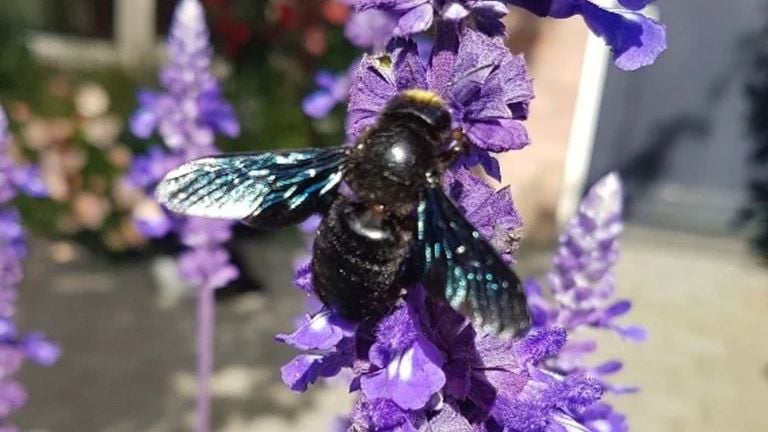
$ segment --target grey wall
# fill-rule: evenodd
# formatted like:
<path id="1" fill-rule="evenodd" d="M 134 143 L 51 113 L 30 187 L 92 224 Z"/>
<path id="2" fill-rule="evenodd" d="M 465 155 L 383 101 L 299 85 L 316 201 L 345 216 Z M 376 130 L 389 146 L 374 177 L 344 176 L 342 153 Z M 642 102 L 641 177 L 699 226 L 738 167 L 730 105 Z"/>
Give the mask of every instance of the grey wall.
<path id="1" fill-rule="evenodd" d="M 609 170 L 619 169 L 627 182 L 629 218 L 637 222 L 683 228 L 726 231 L 744 201 L 749 147 L 745 117 L 744 79 L 748 70 L 755 34 L 768 18 L 767 0 L 658 0 L 662 20 L 668 27 L 669 48 L 655 65 L 637 72 L 623 72 L 612 67 L 608 74 L 589 177 L 590 184 Z"/>

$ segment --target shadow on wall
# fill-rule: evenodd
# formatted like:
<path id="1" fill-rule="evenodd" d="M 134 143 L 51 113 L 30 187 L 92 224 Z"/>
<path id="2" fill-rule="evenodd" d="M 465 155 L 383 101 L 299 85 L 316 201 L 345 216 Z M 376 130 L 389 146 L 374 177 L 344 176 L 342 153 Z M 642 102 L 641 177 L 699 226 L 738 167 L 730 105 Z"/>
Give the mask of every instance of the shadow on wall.
<path id="1" fill-rule="evenodd" d="M 765 7 L 766 21 L 760 31 L 745 40 L 743 46 L 751 47 L 751 58 L 746 60 L 752 66 L 747 69 L 748 75 L 745 88 L 745 92 L 748 103 L 748 115 L 747 120 L 748 130 L 753 147 L 750 153 L 750 159 L 751 177 L 746 186 L 749 192 L 749 199 L 735 224 L 741 227 L 750 226 L 753 246 L 764 258 L 768 259 L 768 2 Z"/>

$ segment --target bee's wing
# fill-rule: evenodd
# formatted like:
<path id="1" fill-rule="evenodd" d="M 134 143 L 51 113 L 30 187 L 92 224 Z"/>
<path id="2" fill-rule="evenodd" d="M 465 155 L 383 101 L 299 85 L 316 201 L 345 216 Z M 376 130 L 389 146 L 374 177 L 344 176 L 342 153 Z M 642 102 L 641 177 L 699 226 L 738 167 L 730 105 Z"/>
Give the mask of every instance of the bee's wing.
<path id="1" fill-rule="evenodd" d="M 283 225 L 299 221 L 324 208 L 335 195 L 342 178 L 345 153 L 341 148 L 328 149 L 309 149 L 275 152 L 261 152 L 220 155 L 198 159 L 184 164 L 167 174 L 157 187 L 155 193 L 158 200 L 172 211 L 192 216 L 228 219 L 240 219 L 250 225 L 267 227 Z"/>
<path id="2" fill-rule="evenodd" d="M 467 220 L 438 186 L 428 189 L 418 209 L 417 248 L 414 254 L 415 265 L 429 291 L 444 290 L 445 297 L 456 310 L 467 304 L 471 309 L 475 319 L 489 330 L 497 332 L 510 331 L 514 334 L 519 334 L 528 328 L 530 320 L 526 297 L 518 277 L 504 262 L 495 250 Z"/>

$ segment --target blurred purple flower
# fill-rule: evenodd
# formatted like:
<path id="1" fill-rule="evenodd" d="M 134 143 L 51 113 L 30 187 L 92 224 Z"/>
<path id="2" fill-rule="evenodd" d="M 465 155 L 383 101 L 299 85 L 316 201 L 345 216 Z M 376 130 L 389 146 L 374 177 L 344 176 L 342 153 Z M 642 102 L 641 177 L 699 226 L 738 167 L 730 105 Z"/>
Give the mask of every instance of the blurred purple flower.
<path id="1" fill-rule="evenodd" d="M 392 15 L 384 11 L 377 9 L 369 9 L 353 13 L 345 25 L 344 32 L 346 38 L 357 47 L 370 49 L 371 51 L 376 52 L 383 50 L 392 36 L 397 23 Z"/>
<path id="2" fill-rule="evenodd" d="M 578 212 L 570 221 L 566 230 L 561 236 L 552 269 L 545 278 L 545 286 L 534 280 L 527 281 L 525 285 L 533 318 L 534 328 L 547 328 L 551 326 L 561 326 L 572 332 L 588 327 L 610 330 L 629 340 L 640 341 L 645 339 L 645 330 L 639 327 L 619 325 L 616 320 L 630 311 L 631 303 L 627 300 L 614 300 L 615 279 L 612 270 L 618 259 L 618 239 L 623 227 L 622 206 L 623 197 L 621 184 L 618 175 L 612 173 L 597 182 L 583 199 Z M 605 391 L 619 394 L 637 391 L 635 387 L 613 385 L 605 379 L 623 368 L 622 362 L 613 359 L 593 367 L 586 366 L 585 357 L 598 349 L 594 340 L 572 340 L 556 355 L 551 356 L 545 363 L 549 369 L 565 376 L 589 376 L 595 378 Z M 575 414 L 575 418 L 592 430 L 601 431 L 621 432 L 626 430 L 625 418 L 606 404 L 599 403 Z"/>
<path id="3" fill-rule="evenodd" d="M 0 204 L 7 203 L 16 197 L 19 192 L 25 195 L 36 198 L 47 197 L 47 188 L 42 179 L 38 167 L 31 165 L 18 163 L 12 159 L 9 151 L 12 138 L 10 134 L 8 119 L 4 110 L 0 106 L 0 142 Z"/>
<path id="4" fill-rule="evenodd" d="M 230 256 L 227 250 L 223 248 L 211 247 L 202 247 L 200 248 L 191 249 L 181 253 L 178 259 L 179 274 L 187 281 L 198 287 L 205 287 L 205 289 L 214 289 L 223 287 L 237 278 L 239 274 L 237 267 L 230 262 Z"/>
<path id="5" fill-rule="evenodd" d="M 629 300 L 614 300 L 615 280 L 612 270 L 619 257 L 619 237 L 623 228 L 622 205 L 622 187 L 618 174 L 610 174 L 596 183 L 583 199 L 578 212 L 570 221 L 566 230 L 560 237 L 558 249 L 553 261 L 553 267 L 546 277 L 547 286 L 558 304 L 548 307 L 542 301 L 541 285 L 530 284 L 532 308 L 537 311 L 535 325 L 560 325 L 570 329 L 585 326 L 609 329 L 628 339 L 643 341 L 644 332 L 635 327 L 626 327 L 616 323 L 616 319 L 626 314 L 632 308 Z"/>
<path id="6" fill-rule="evenodd" d="M 616 66 L 624 70 L 634 70 L 652 64 L 666 48 L 666 31 L 664 26 L 655 20 L 637 11 L 656 0 L 619 0 L 619 4 L 627 9 L 610 9 L 602 7 L 589 0 L 508 0 L 511 4 L 522 7 L 539 16 L 557 18 L 567 18 L 580 14 L 587 25 L 597 36 L 602 37 L 612 50 Z"/>
<path id="7" fill-rule="evenodd" d="M 166 146 L 183 155 L 185 160 L 216 153 L 214 142 L 216 133 L 235 138 L 241 131 L 232 106 L 222 97 L 219 83 L 212 71 L 212 49 L 209 42 L 209 32 L 206 25 L 204 11 L 198 0 L 182 0 L 177 7 L 168 40 L 169 62 L 160 72 L 160 81 L 166 92 L 143 91 L 138 92 L 139 108 L 131 118 L 130 127 L 133 134 L 140 138 L 148 138 L 157 131 Z"/>
<path id="8" fill-rule="evenodd" d="M 10 157 L 9 150 L 11 139 L 7 117 L 0 106 L 0 430 L 17 430 L 8 421 L 8 417 L 26 403 L 27 395 L 25 388 L 12 378 L 21 368 L 26 359 L 41 365 L 50 366 L 60 357 L 60 348 L 39 333 L 20 334 L 14 321 L 15 307 L 18 294 L 17 290 L 23 276 L 23 263 L 27 250 L 26 240 L 19 212 L 11 206 L 11 201 L 20 193 L 33 197 L 45 196 L 46 189 L 40 178 L 36 167 L 16 164 Z"/>
<path id="9" fill-rule="evenodd" d="M 152 147 L 146 155 L 136 157 L 125 181 L 141 189 L 148 195 L 152 195 L 157 182 L 172 168 L 192 159 L 219 153 L 214 141 L 217 135 L 233 137 L 240 134 L 240 126 L 232 107 L 223 97 L 220 85 L 212 70 L 213 51 L 210 44 L 204 9 L 199 0 L 181 0 L 175 10 L 168 40 L 169 62 L 160 70 L 159 79 L 164 92 L 142 91 L 138 93 L 139 108 L 131 118 L 131 130 L 137 137 L 146 139 L 157 132 L 167 150 Z M 231 261 L 231 257 L 224 245 L 231 237 L 232 222 L 170 215 L 152 203 L 144 208 L 135 209 L 137 227 L 148 237 L 159 237 L 174 231 L 186 248 L 179 256 L 177 264 L 179 275 L 198 289 L 197 318 L 197 378 L 198 382 L 196 430 L 202 432 L 209 430 L 210 416 L 210 378 L 213 366 L 214 313 L 214 291 L 225 286 L 239 277 L 239 270 Z"/>
<path id="10" fill-rule="evenodd" d="M 141 189 L 146 189 L 152 187 L 164 177 L 164 175 L 184 161 L 182 155 L 170 153 L 159 146 L 154 145 L 145 154 L 141 154 L 134 156 L 126 180 L 132 185 Z"/>
<path id="11" fill-rule="evenodd" d="M 131 130 L 138 137 L 147 138 L 157 131 L 166 148 L 152 145 L 146 154 L 135 156 L 124 182 L 152 195 L 155 186 L 168 171 L 188 160 L 219 153 L 214 141 L 217 133 L 232 137 L 239 134 L 239 125 L 232 108 L 222 97 L 219 84 L 212 71 L 212 52 L 203 8 L 198 0 L 181 0 L 175 12 L 168 41 L 169 60 L 158 75 L 165 92 L 140 91 L 138 95 L 139 108 L 132 118 Z M 182 254 L 179 264 L 181 276 L 194 285 L 202 281 L 215 284 L 211 289 L 221 288 L 237 276 L 237 268 L 228 263 L 229 254 L 220 246 L 231 238 L 232 223 L 198 218 L 188 219 L 170 215 L 157 206 L 137 208 L 134 213 L 137 228 L 146 236 L 152 238 L 162 237 L 171 232 L 176 232 L 185 246 L 204 250 Z M 205 262 L 206 257 L 214 260 L 221 268 Z"/>
<path id="12" fill-rule="evenodd" d="M 315 83 L 319 88 L 305 97 L 302 103 L 302 108 L 305 114 L 312 118 L 317 119 L 326 117 L 335 106 L 347 100 L 349 93 L 350 83 L 357 71 L 357 65 L 355 61 L 353 64 L 346 72 L 336 75 L 326 70 L 322 70 L 317 73 L 315 77 Z"/>

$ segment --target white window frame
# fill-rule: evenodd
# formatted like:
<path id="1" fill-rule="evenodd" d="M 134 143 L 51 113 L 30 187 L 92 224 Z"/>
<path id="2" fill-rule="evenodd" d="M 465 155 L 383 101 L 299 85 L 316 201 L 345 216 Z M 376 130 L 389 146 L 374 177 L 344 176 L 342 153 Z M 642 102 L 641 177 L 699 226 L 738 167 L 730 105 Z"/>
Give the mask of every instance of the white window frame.
<path id="1" fill-rule="evenodd" d="M 109 41 L 90 38 L 70 36 L 46 32 L 34 32 L 29 35 L 28 44 L 33 53 L 47 63 L 66 68 L 83 69 L 116 66 L 135 68 L 147 63 L 154 64 L 160 52 L 156 32 L 156 0 L 115 0 L 114 15 L 114 32 L 113 39 Z"/>

